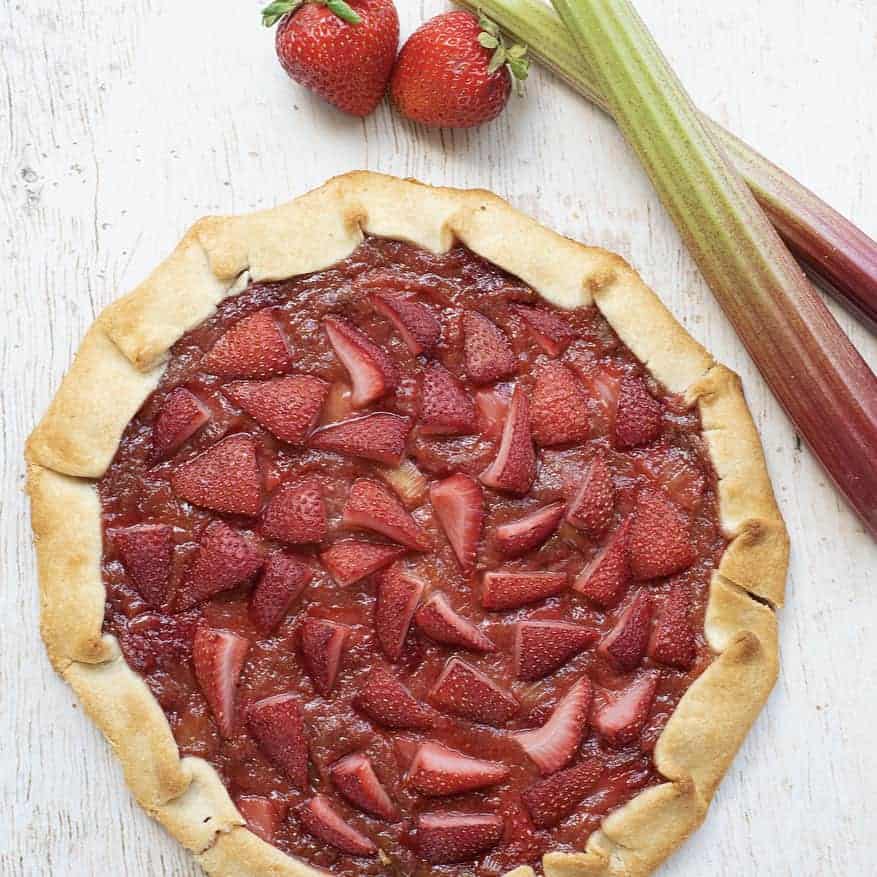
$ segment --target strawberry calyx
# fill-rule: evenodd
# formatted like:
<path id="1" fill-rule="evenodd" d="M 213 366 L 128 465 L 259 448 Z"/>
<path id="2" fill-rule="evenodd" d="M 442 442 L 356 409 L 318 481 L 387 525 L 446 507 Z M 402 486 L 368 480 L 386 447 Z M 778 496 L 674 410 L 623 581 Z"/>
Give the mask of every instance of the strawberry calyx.
<path id="1" fill-rule="evenodd" d="M 345 0 L 275 0 L 261 11 L 263 27 L 271 27 L 288 14 L 293 13 L 306 2 L 314 2 L 323 5 L 340 19 L 349 24 L 356 25 L 361 22 L 361 18 L 350 6 Z"/>
<path id="2" fill-rule="evenodd" d="M 482 14 L 478 16 L 481 30 L 478 40 L 481 46 L 494 51 L 488 66 L 488 74 L 492 74 L 504 66 L 507 68 L 518 93 L 523 94 L 522 82 L 527 78 L 529 71 L 529 59 L 527 55 L 527 46 L 520 44 L 506 45 L 503 35 L 498 25 Z"/>

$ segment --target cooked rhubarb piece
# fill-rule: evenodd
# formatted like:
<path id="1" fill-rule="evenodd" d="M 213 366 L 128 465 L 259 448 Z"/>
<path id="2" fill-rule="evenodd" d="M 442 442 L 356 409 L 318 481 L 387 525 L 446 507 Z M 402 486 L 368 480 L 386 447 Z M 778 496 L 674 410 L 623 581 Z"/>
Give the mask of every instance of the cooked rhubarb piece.
<path id="1" fill-rule="evenodd" d="M 360 810 L 386 821 L 393 821 L 398 818 L 398 811 L 374 770 L 371 760 L 364 753 L 352 753 L 332 765 L 330 773 L 334 785 L 346 799 Z"/>
<path id="2" fill-rule="evenodd" d="M 391 322 L 404 341 L 413 356 L 432 354 L 441 337 L 442 328 L 439 319 L 430 308 L 421 303 L 399 295 L 373 294 L 370 299 L 375 309 Z"/>
<path id="3" fill-rule="evenodd" d="M 462 324 L 464 337 L 465 370 L 469 378 L 476 384 L 491 383 L 514 374 L 517 368 L 517 360 L 506 336 L 492 321 L 477 311 L 466 311 L 463 316 Z"/>
<path id="4" fill-rule="evenodd" d="M 516 678 L 524 680 L 533 681 L 549 675 L 595 643 L 599 635 L 592 629 L 568 622 L 545 620 L 529 620 L 520 622 L 516 625 L 514 645 L 514 661 Z"/>
<path id="5" fill-rule="evenodd" d="M 509 768 L 499 763 L 473 757 L 435 742 L 425 742 L 418 748 L 406 776 L 406 784 L 420 795 L 431 797 L 439 797 L 463 793 L 495 785 L 506 779 L 510 772 Z"/>
<path id="6" fill-rule="evenodd" d="M 202 368 L 208 373 L 228 378 L 266 378 L 291 371 L 292 361 L 286 341 L 270 309 L 263 309 L 242 319 L 228 328 L 202 360 Z"/>
<path id="7" fill-rule="evenodd" d="M 505 725 L 519 710 L 519 704 L 515 698 L 483 673 L 459 658 L 453 657 L 448 661 L 429 694 L 430 701 L 443 711 L 473 721 L 498 726 Z"/>
<path id="8" fill-rule="evenodd" d="M 198 397 L 184 387 L 179 387 L 168 395 L 153 425 L 153 442 L 156 458 L 166 458 L 178 449 L 210 420 L 210 411 Z"/>
<path id="9" fill-rule="evenodd" d="M 474 569 L 478 545 L 484 518 L 482 489 L 478 483 L 468 475 L 458 474 L 439 482 L 434 482 L 430 488 L 430 500 L 436 515 L 464 572 L 469 572 Z"/>
<path id="10" fill-rule="evenodd" d="M 291 544 L 299 544 L 323 541 L 327 532 L 327 515 L 320 482 L 314 477 L 300 482 L 284 484 L 269 498 L 262 516 L 262 532 L 268 537 Z"/>
<path id="11" fill-rule="evenodd" d="M 353 483 L 343 510 L 342 522 L 345 527 L 369 529 L 380 534 L 413 550 L 426 550 L 429 546 L 428 537 L 421 527 L 410 515 L 396 496 L 385 486 L 376 480 L 363 478 Z"/>
<path id="12" fill-rule="evenodd" d="M 229 631 L 212 629 L 201 625 L 195 633 L 192 650 L 194 670 L 198 683 L 215 719 L 221 735 L 227 738 L 233 735 L 236 725 L 236 693 L 238 682 L 250 645 L 247 639 Z"/>
<path id="13" fill-rule="evenodd" d="M 365 407 L 393 390 L 398 382 L 398 373 L 395 363 L 387 353 L 377 345 L 364 333 L 346 321 L 338 318 L 328 317 L 324 322 L 325 331 L 336 354 L 349 374 L 353 389 L 351 400 L 353 405 L 358 408 Z"/>
<path id="14" fill-rule="evenodd" d="M 297 696 L 291 693 L 284 693 L 265 698 L 251 705 L 247 711 L 246 721 L 251 734 L 267 758 L 276 765 L 297 788 L 305 789 L 308 782 L 308 742 L 303 717 Z"/>

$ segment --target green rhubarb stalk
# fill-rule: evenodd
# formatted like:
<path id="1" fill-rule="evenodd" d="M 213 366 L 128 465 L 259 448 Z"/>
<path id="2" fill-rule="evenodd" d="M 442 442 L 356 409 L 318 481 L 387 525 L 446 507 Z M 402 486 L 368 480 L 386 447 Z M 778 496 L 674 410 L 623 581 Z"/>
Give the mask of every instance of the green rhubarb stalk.
<path id="1" fill-rule="evenodd" d="M 799 430 L 872 533 L 877 539 L 877 380 L 807 281 L 741 178 L 725 158 L 646 27 L 628 0 L 552 0 L 615 120 L 640 159 L 703 274 L 765 378 Z"/>
<path id="2" fill-rule="evenodd" d="M 816 282 L 873 328 L 877 329 L 877 243 L 797 181 L 708 117 L 702 115 L 701 119 L 737 170 L 743 177 L 764 211 L 793 254 Z M 461 5 L 473 10 L 481 10 L 515 40 L 528 46 L 529 54 L 597 106 L 611 114 L 611 109 L 567 30 L 554 10 L 540 0 L 455 0 Z"/>

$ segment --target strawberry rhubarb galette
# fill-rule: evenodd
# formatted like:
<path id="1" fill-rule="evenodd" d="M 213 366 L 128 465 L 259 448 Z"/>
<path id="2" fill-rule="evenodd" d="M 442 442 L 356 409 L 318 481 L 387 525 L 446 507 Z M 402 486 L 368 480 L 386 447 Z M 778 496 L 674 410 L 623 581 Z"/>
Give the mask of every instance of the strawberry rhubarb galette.
<path id="1" fill-rule="evenodd" d="M 201 220 L 149 279 L 98 317 L 27 451 L 42 594 L 42 631 L 51 659 L 116 749 L 137 800 L 216 875 L 533 875 L 637 875 L 649 873 L 700 823 L 717 785 L 773 684 L 777 669 L 775 608 L 782 599 L 788 545 L 738 379 L 691 339 L 622 259 L 552 234 L 489 193 L 438 188 L 357 172 L 267 213 Z"/>

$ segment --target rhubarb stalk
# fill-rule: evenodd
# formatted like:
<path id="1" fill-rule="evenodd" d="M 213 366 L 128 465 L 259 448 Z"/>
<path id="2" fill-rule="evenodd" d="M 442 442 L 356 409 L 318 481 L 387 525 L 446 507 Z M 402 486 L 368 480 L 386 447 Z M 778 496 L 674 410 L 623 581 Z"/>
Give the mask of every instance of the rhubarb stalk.
<path id="1" fill-rule="evenodd" d="M 618 125 L 638 155 L 703 274 L 765 378 L 808 443 L 873 534 L 877 538 L 877 380 L 809 284 L 744 183 L 725 158 L 653 38 L 628 0 L 552 0 Z"/>
<path id="2" fill-rule="evenodd" d="M 701 115 L 701 119 L 736 169 L 743 177 L 762 208 L 795 257 L 818 284 L 856 314 L 873 329 L 877 329 L 877 243 L 800 183 L 708 117 Z M 555 12 L 540 0 L 455 0 L 469 9 L 480 9 L 516 41 L 528 46 L 530 56 L 540 62 L 594 104 L 611 114 L 611 108 L 565 27 Z"/>

